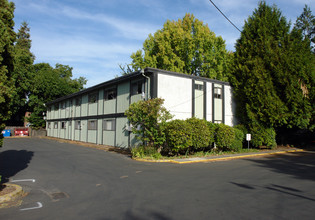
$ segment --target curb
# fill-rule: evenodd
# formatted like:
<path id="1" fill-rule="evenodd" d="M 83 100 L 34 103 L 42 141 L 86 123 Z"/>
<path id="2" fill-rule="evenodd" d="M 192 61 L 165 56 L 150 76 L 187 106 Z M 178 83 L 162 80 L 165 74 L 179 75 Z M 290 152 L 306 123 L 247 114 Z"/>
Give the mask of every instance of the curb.
<path id="1" fill-rule="evenodd" d="M 245 155 L 233 156 L 225 156 L 217 158 L 189 158 L 185 159 L 167 160 L 151 160 L 135 158 L 131 158 L 137 161 L 144 162 L 162 163 L 166 163 L 185 164 L 197 163 L 210 162 L 225 161 L 229 160 L 246 158 L 253 157 L 282 154 L 297 152 L 302 152 L 305 150 L 301 149 L 296 149 L 298 150 L 279 151 L 278 152 L 262 153 L 257 153 Z M 185 161 L 179 161 L 181 160 L 187 160 Z"/>
<path id="2" fill-rule="evenodd" d="M 14 191 L 2 196 L 0 196 L 0 208 L 3 203 L 10 202 L 14 200 L 18 197 L 22 195 L 23 193 L 22 187 L 18 185 L 14 184 L 4 184 L 2 185 L 10 186 L 10 185 L 15 187 L 16 189 Z"/>

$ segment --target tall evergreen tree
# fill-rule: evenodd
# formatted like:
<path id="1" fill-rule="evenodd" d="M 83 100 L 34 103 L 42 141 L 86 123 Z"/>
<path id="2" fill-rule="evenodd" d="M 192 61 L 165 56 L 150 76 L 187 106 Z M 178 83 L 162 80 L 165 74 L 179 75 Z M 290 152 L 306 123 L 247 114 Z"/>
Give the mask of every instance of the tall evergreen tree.
<path id="1" fill-rule="evenodd" d="M 35 57 L 30 51 L 31 47 L 30 30 L 27 23 L 23 22 L 17 34 L 16 42 L 14 48 L 15 55 L 14 58 L 14 71 L 12 75 L 13 80 L 15 84 L 16 89 L 13 95 L 14 95 L 11 104 L 11 109 L 13 114 L 8 124 L 13 125 L 23 125 L 23 117 L 28 108 L 27 102 L 30 92 L 30 88 L 32 85 L 31 80 L 33 79 L 30 78 L 33 70 L 33 65 Z"/>
<path id="2" fill-rule="evenodd" d="M 280 11 L 276 6 L 268 6 L 263 0 L 245 23 L 240 39 L 237 40 L 233 66 L 230 80 L 234 89 L 235 97 L 237 101 L 238 111 L 237 111 L 242 123 L 247 124 L 250 129 L 258 126 L 262 128 L 309 128 L 310 126 L 312 108 L 309 93 L 311 87 L 310 83 L 314 74 L 314 66 L 311 65 L 310 47 L 303 40 L 301 33 L 294 30 L 290 33 L 290 25 Z"/>
<path id="3" fill-rule="evenodd" d="M 0 132 L 4 129 L 5 125 L 5 121 L 9 119 L 11 113 L 10 108 L 10 104 L 14 87 L 12 77 L 14 57 L 14 43 L 15 39 L 14 24 L 13 17 L 14 19 L 14 11 L 15 7 L 13 3 L 6 0 L 0 0 Z M 2 146 L 3 141 L 2 137 L 2 133 L 0 133 L 0 147 Z"/>
<path id="4" fill-rule="evenodd" d="M 139 50 L 131 55 L 132 61 L 129 70 L 134 71 L 148 67 L 158 68 L 171 71 L 181 72 L 186 74 L 207 77 L 220 80 L 227 80 L 227 71 L 229 63 L 231 59 L 231 53 L 226 50 L 225 42 L 221 36 L 216 36 L 214 32 L 211 31 L 207 25 L 190 14 L 186 14 L 184 18 L 177 21 L 166 21 L 162 29 L 157 31 L 152 35 L 150 34 L 143 44 L 143 50 Z"/>
<path id="5" fill-rule="evenodd" d="M 309 39 L 311 44 L 312 44 L 313 50 L 314 53 L 315 51 L 314 52 L 315 36 L 315 17 L 312 13 L 311 9 L 306 5 L 305 6 L 302 13 L 297 19 L 295 24 L 295 28 L 302 31 L 302 33 L 304 37 Z"/>

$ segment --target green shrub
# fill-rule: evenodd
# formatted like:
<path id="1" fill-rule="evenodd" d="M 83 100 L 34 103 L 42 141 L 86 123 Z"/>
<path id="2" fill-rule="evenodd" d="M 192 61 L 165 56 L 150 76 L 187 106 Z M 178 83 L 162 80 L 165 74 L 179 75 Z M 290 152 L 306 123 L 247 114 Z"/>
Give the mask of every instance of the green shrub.
<path id="1" fill-rule="evenodd" d="M 129 121 L 133 126 L 132 131 L 141 142 L 145 144 L 159 148 L 165 143 L 165 129 L 166 121 L 172 118 L 172 115 L 167 111 L 165 107 L 163 107 L 164 100 L 160 98 L 153 99 L 148 99 L 150 100 L 136 102 L 131 104 L 125 113 Z"/>
<path id="2" fill-rule="evenodd" d="M 192 137 L 192 146 L 194 150 L 197 150 L 201 148 L 205 148 L 210 146 L 213 141 L 211 136 L 210 129 L 206 120 L 202 119 L 194 118 L 190 118 L 186 120 L 186 123 L 191 127 Z"/>
<path id="3" fill-rule="evenodd" d="M 190 124 L 183 120 L 180 120 L 176 119 L 178 120 L 173 120 L 169 122 L 167 122 L 166 127 L 166 142 L 168 147 L 171 151 L 178 152 L 181 150 L 187 150 L 191 145 L 192 147 L 192 129 L 190 125 Z"/>
<path id="4" fill-rule="evenodd" d="M 139 158 L 145 158 L 150 157 L 154 159 L 160 159 L 162 156 L 155 147 L 151 146 L 147 146 L 142 145 L 135 147 L 131 148 L 131 151 L 132 157 Z"/>
<path id="5" fill-rule="evenodd" d="M 233 127 L 236 129 L 238 129 L 242 131 L 244 135 L 243 139 L 245 139 L 246 135 L 247 133 L 248 135 L 248 130 L 245 125 L 241 124 L 239 124 Z"/>
<path id="6" fill-rule="evenodd" d="M 272 128 L 265 128 L 262 126 L 257 125 L 255 126 L 251 126 L 250 130 L 251 136 L 251 144 L 255 147 L 266 146 L 272 148 L 276 147 L 276 133 L 274 129 Z"/>
<path id="7" fill-rule="evenodd" d="M 235 128 L 234 127 L 235 136 L 234 140 L 231 146 L 231 150 L 236 151 L 240 151 L 242 149 L 243 145 L 243 140 L 245 139 L 245 135 L 242 130 Z"/>
<path id="8" fill-rule="evenodd" d="M 234 128 L 224 124 L 218 124 L 218 126 L 216 130 L 216 134 L 215 143 L 219 150 L 230 150 L 235 139 L 235 130 Z"/>

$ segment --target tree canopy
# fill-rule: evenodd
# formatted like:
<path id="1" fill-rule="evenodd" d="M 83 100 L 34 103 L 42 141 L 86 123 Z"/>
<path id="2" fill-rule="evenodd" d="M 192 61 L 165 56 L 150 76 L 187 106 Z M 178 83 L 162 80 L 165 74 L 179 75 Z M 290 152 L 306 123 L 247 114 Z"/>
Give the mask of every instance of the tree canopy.
<path id="1" fill-rule="evenodd" d="M 14 89 L 14 83 L 13 85 L 12 75 L 14 63 L 14 49 L 15 33 L 13 29 L 14 27 L 14 23 L 13 19 L 14 15 L 13 13 L 15 8 L 13 3 L 6 0 L 0 0 L 0 132 L 5 128 L 5 121 L 8 120 L 11 114 L 10 107 L 10 103 L 12 98 L 12 94 Z M 0 148 L 2 145 L 2 134 L 0 133 Z"/>
<path id="2" fill-rule="evenodd" d="M 137 51 L 131 55 L 132 63 L 126 67 L 131 71 L 136 71 L 148 67 L 158 68 L 170 71 L 180 72 L 191 75 L 200 76 L 221 80 L 227 80 L 227 71 L 232 54 L 226 50 L 225 42 L 221 36 L 216 37 L 215 33 L 210 30 L 208 26 L 196 18 L 191 14 L 186 14 L 183 19 L 176 21 L 167 20 L 161 30 L 157 30 L 153 35 L 150 34 L 143 44 L 143 49 Z"/>
<path id="3" fill-rule="evenodd" d="M 34 64 L 35 56 L 30 52 L 31 46 L 30 29 L 27 23 L 23 22 L 17 33 L 14 32 L 14 4 L 5 0 L 0 0 L 0 91 L 0 131 L 4 130 L 5 124 L 14 125 L 22 125 L 24 117 L 26 111 L 32 112 L 30 120 L 33 127 L 45 127 L 45 122 L 43 118 L 43 114 L 46 110 L 45 103 L 55 99 L 81 90 L 87 81 L 83 76 L 76 79 L 72 79 L 72 68 L 66 65 L 56 64 L 55 68 L 51 67 L 48 63 L 40 63 Z"/>
<path id="4" fill-rule="evenodd" d="M 303 129 L 312 127 L 311 119 L 312 117 L 312 104 L 314 101 L 310 94 L 311 90 L 314 85 L 314 60 L 308 39 L 303 38 L 301 31 L 297 29 L 291 29 L 290 25 L 277 7 L 267 5 L 263 0 L 247 20 L 243 28 L 240 39 L 237 40 L 230 81 L 234 89 L 234 92 L 238 107 L 237 112 L 241 122 L 251 127 L 272 128 L 298 128 Z"/>

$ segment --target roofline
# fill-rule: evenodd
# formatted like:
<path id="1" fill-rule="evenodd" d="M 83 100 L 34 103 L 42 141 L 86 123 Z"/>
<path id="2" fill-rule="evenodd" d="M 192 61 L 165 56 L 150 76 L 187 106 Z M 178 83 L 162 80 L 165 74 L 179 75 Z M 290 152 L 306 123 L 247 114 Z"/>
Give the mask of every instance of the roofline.
<path id="1" fill-rule="evenodd" d="M 129 74 L 121 76 L 105 82 L 96 85 L 82 90 L 78 92 L 74 93 L 61 97 L 49 102 L 45 103 L 46 106 L 58 102 L 87 93 L 88 92 L 93 91 L 106 86 L 110 86 L 116 84 L 120 82 L 126 81 L 137 76 L 138 76 L 142 75 L 141 71 L 136 71 Z M 210 82 L 227 85 L 231 85 L 227 82 L 224 82 L 219 80 L 211 79 L 197 76 L 189 75 L 182 73 L 175 72 L 154 68 L 148 67 L 144 69 L 144 74 L 153 73 L 159 73 L 169 75 L 179 76 L 180 77 L 193 79 L 205 81 Z"/>
<path id="2" fill-rule="evenodd" d="M 177 72 L 170 71 L 154 68 L 148 67 L 144 69 L 144 71 L 145 73 L 150 72 L 156 72 L 168 75 L 172 75 L 177 76 L 184 78 L 188 78 L 192 79 L 205 81 L 210 82 L 226 85 L 230 85 L 230 83 L 229 82 L 219 81 L 221 80 L 212 79 L 204 77 L 197 76 L 191 75 L 186 74 Z"/>

